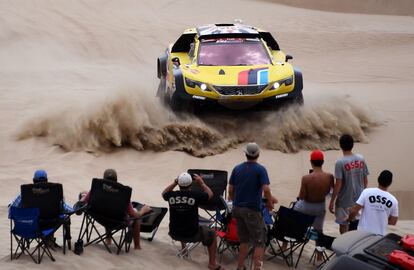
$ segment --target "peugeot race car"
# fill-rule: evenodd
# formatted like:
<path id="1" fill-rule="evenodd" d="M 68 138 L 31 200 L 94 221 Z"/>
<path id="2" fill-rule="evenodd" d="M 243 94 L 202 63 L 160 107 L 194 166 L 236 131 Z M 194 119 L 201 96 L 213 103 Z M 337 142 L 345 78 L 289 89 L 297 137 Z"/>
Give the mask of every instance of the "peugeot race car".
<path id="1" fill-rule="evenodd" d="M 213 24 L 185 30 L 175 43 L 170 45 L 165 52 L 157 61 L 157 75 L 160 80 L 157 95 L 175 111 L 186 110 L 192 108 L 200 109 L 212 104 L 217 104 L 232 109 L 241 109 L 268 104 L 280 104 L 280 100 L 301 104 L 303 103 L 302 89 L 303 85 L 301 72 L 293 67 L 288 61 L 292 56 L 286 55 L 281 51 L 277 42 L 269 32 L 250 26 L 237 23 L 233 24 Z"/>

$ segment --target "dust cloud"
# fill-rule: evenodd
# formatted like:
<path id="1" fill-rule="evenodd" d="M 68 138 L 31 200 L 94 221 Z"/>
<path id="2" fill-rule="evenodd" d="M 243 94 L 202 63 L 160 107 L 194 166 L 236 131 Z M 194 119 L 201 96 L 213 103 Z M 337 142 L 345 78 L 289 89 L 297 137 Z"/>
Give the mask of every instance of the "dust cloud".
<path id="1" fill-rule="evenodd" d="M 238 112 L 231 114 L 216 114 L 210 113 L 197 117 L 189 115 L 177 116 L 160 104 L 154 97 L 135 91 L 127 91 L 104 100 L 93 101 L 87 106 L 75 108 L 71 105 L 66 109 L 50 109 L 28 119 L 19 126 L 16 136 L 18 140 L 34 137 L 45 137 L 50 144 L 57 145 L 67 151 L 110 152 L 122 147 L 131 147 L 139 151 L 183 151 L 198 158 L 221 153 L 244 142 L 255 141 L 265 148 L 289 153 L 318 148 L 323 150 L 338 149 L 338 139 L 341 134 L 347 133 L 353 135 L 356 141 L 367 142 L 367 134 L 381 123 L 371 111 L 347 98 L 333 98 L 316 104 L 299 107 L 294 106 L 276 111 Z"/>

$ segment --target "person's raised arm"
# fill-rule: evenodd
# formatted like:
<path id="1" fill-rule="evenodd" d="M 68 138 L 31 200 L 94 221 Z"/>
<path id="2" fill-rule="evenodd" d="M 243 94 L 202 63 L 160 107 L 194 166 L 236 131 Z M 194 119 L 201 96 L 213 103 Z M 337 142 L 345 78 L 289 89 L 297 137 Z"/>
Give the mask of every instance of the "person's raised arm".
<path id="1" fill-rule="evenodd" d="M 178 178 L 174 179 L 173 183 L 170 184 L 163 190 L 162 195 L 164 198 L 165 193 L 173 191 L 173 190 L 178 184 L 177 179 Z"/>
<path id="2" fill-rule="evenodd" d="M 342 187 L 342 179 L 336 179 L 336 181 L 334 187 L 333 193 L 330 202 L 329 207 L 329 211 L 332 213 L 334 213 L 334 207 L 337 196 Z"/>
<path id="3" fill-rule="evenodd" d="M 208 194 L 208 198 L 209 200 L 213 197 L 213 193 L 211 189 L 206 185 L 204 181 L 198 174 L 194 174 L 194 180 L 201 186 L 202 190 Z"/>

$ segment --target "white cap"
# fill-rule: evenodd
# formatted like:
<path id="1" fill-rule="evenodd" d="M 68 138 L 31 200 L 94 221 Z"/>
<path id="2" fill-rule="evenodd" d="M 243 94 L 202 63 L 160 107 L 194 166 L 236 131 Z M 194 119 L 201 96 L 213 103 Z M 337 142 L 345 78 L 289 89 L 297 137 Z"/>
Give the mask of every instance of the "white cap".
<path id="1" fill-rule="evenodd" d="M 248 155 L 252 157 L 256 157 L 258 156 L 260 152 L 260 149 L 256 142 L 252 142 L 247 144 L 244 152 Z"/>
<path id="2" fill-rule="evenodd" d="M 186 172 L 182 172 L 178 177 L 178 181 L 177 181 L 179 186 L 183 187 L 187 187 L 191 185 L 192 183 L 192 178 L 190 174 Z"/>

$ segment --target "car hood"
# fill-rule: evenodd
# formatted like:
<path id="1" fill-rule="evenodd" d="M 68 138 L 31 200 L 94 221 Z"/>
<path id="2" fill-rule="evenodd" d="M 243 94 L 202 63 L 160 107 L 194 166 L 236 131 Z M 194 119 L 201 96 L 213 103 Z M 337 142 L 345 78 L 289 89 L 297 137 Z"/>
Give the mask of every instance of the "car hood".
<path id="1" fill-rule="evenodd" d="M 243 85 L 266 84 L 286 78 L 293 75 L 293 69 L 291 65 L 287 63 L 283 64 L 252 66 L 203 66 L 189 65 L 182 68 L 183 75 L 187 78 L 200 82 L 213 85 Z"/>

